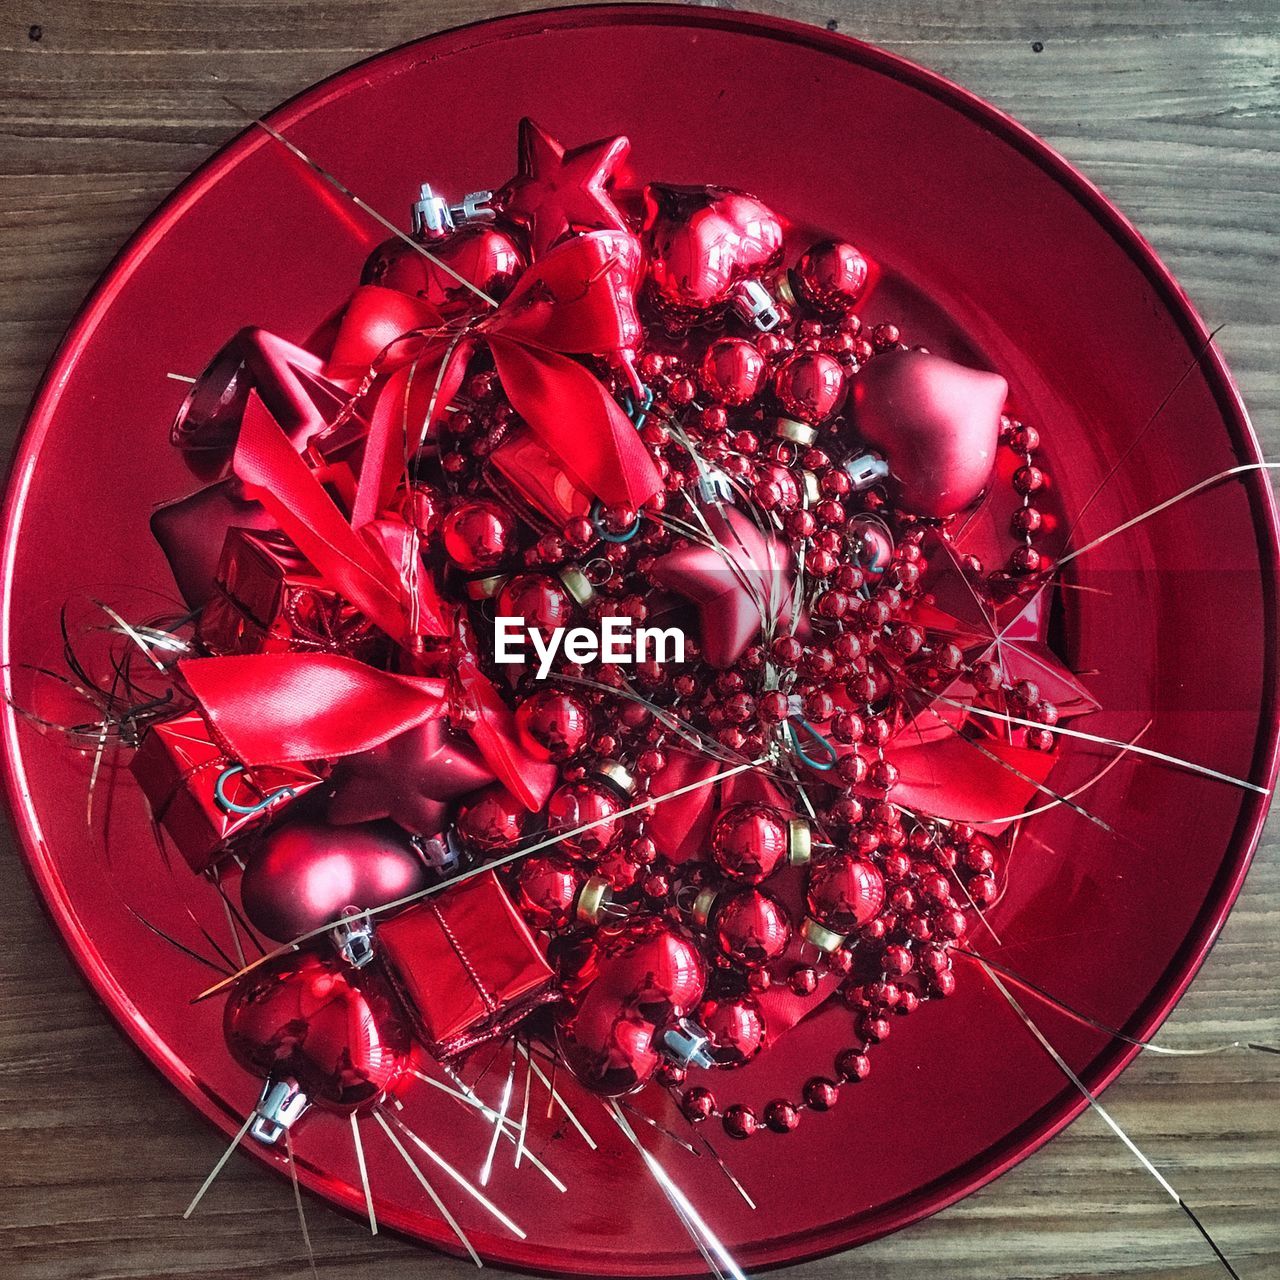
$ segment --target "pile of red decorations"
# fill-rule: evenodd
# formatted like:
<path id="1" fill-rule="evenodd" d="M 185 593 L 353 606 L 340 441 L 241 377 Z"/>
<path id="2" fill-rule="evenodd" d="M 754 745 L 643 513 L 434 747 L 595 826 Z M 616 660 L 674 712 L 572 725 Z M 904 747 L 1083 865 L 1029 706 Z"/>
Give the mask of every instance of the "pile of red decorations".
<path id="1" fill-rule="evenodd" d="M 191 614 L 191 638 L 172 671 L 177 699 L 139 735 L 132 768 L 162 829 L 197 876 L 213 878 L 275 950 L 224 985 L 228 1050 L 264 1083 L 252 1133 L 272 1143 L 311 1106 L 354 1113 L 412 1085 L 415 1057 L 453 1063 L 479 1046 L 514 1035 L 601 1095 L 665 1086 L 692 1122 L 718 1117 L 731 1137 L 793 1130 L 804 1110 L 828 1111 L 899 1017 L 955 990 L 951 951 L 1003 887 L 1007 831 L 1047 790 L 1058 720 L 1094 706 L 1050 649 L 1040 536 L 1056 523 L 1035 429 L 1008 417 L 1006 381 L 917 348 L 891 323 L 863 326 L 857 310 L 877 268 L 848 242 L 793 244 L 781 217 L 749 194 L 720 187 L 628 186 L 624 137 L 568 149 L 526 120 L 515 178 L 451 204 L 424 186 L 408 232 L 377 249 L 343 311 L 303 345 L 254 328 L 236 334 L 193 387 L 172 434 L 207 487 L 157 511 L 152 523 Z M 787 1054 L 787 1031 L 822 1008 L 848 1018 L 847 1047 L 831 1062 L 796 1062 L 792 1095 L 747 1105 L 732 1075 L 761 1054 Z M 1009 529 L 998 562 L 980 563 L 955 540 L 981 502 Z M 622 661 L 602 661 L 572 636 L 604 630 L 649 637 Z M 498 619 L 548 642 L 515 662 L 497 660 Z"/>

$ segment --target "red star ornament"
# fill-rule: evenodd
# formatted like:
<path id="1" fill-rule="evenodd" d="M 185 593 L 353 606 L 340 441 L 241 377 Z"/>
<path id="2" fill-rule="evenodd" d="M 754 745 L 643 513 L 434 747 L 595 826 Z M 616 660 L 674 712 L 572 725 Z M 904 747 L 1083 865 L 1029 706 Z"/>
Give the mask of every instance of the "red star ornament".
<path id="1" fill-rule="evenodd" d="M 628 230 L 627 224 L 605 189 L 631 148 L 626 136 L 601 139 L 569 150 L 528 117 L 520 121 L 518 174 L 499 193 L 500 206 L 509 218 L 528 229 L 532 257 L 539 257 L 572 231 L 601 229 Z"/>
<path id="2" fill-rule="evenodd" d="M 733 507 L 706 510 L 705 517 L 715 543 L 691 542 L 661 556 L 652 570 L 653 581 L 691 602 L 698 610 L 704 659 L 713 667 L 723 669 L 733 665 L 761 632 L 767 613 L 777 627 L 785 627 L 791 619 L 793 590 L 791 552 L 781 541 L 762 532 L 753 521 Z"/>
<path id="3" fill-rule="evenodd" d="M 496 778 L 471 740 L 452 732 L 443 719 L 433 719 L 368 751 L 345 759 L 336 771 L 328 807 L 329 820 L 340 826 L 388 817 L 410 833 L 425 836 L 441 832 L 451 802 L 492 782 Z"/>

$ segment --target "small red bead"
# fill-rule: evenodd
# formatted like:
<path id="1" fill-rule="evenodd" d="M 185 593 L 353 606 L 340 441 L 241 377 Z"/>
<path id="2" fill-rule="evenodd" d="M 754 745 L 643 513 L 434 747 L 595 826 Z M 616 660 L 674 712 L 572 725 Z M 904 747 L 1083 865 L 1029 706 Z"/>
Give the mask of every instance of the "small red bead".
<path id="1" fill-rule="evenodd" d="M 775 1099 L 767 1104 L 764 1113 L 765 1122 L 769 1129 L 777 1133 L 790 1133 L 797 1127 L 800 1117 L 800 1110 L 786 1099 Z"/>
<path id="2" fill-rule="evenodd" d="M 714 1095 L 706 1088 L 696 1087 L 685 1091 L 680 1100 L 681 1110 L 687 1120 L 694 1124 L 704 1121 L 716 1113 L 716 1104 Z"/>
<path id="3" fill-rule="evenodd" d="M 755 1134 L 759 1127 L 759 1121 L 754 1111 L 744 1104 L 734 1104 L 727 1109 L 722 1119 L 723 1128 L 728 1136 L 737 1140 L 744 1140 Z"/>
<path id="4" fill-rule="evenodd" d="M 839 1097 L 839 1088 L 835 1081 L 822 1077 L 813 1077 L 804 1084 L 803 1092 L 806 1105 L 814 1111 L 828 1111 L 836 1105 Z"/>

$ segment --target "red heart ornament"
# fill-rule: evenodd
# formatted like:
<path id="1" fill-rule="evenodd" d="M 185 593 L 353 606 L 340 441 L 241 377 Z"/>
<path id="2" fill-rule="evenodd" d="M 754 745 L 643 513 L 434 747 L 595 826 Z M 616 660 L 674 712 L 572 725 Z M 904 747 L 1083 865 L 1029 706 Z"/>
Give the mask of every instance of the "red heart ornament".
<path id="1" fill-rule="evenodd" d="M 234 988 L 224 1011 L 224 1033 L 231 1053 L 249 1072 L 272 1080 L 293 1079 L 311 1102 L 339 1111 L 353 1111 L 374 1104 L 397 1082 L 407 1066 L 411 1051 L 409 1036 L 391 998 L 372 978 L 363 978 L 357 987 L 351 970 L 337 960 L 302 953 L 245 976 Z"/>
<path id="2" fill-rule="evenodd" d="M 855 425 L 861 440 L 887 458 L 896 504 L 917 515 L 936 518 L 948 517 L 972 503 L 988 485 L 995 462 L 1001 417 L 1008 390 L 1005 379 L 994 373 L 971 369 L 927 352 L 895 350 L 873 358 L 854 380 Z"/>
<path id="3" fill-rule="evenodd" d="M 649 255 L 650 289 L 656 306 L 665 316 L 696 322 L 727 302 L 735 286 L 778 265 L 783 251 L 783 230 L 774 211 L 750 195 L 724 187 L 676 187 L 653 184 L 645 188 L 643 236 Z"/>

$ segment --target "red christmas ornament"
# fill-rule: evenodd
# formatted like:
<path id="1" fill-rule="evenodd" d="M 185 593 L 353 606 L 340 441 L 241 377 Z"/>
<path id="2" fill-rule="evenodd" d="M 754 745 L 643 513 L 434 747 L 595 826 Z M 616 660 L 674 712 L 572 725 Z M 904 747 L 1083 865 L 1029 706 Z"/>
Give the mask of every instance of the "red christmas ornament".
<path id="1" fill-rule="evenodd" d="M 578 754 L 590 739 L 593 726 L 591 713 L 585 702 L 574 694 L 559 690 L 542 690 L 521 702 L 515 713 L 516 726 L 522 742 L 532 755 L 546 757 L 559 761 L 566 761 Z"/>
<path id="2" fill-rule="evenodd" d="M 722 187 L 673 187 L 654 184 L 646 188 L 643 234 L 649 253 L 649 278 L 652 301 L 663 316 L 680 323 L 700 323 L 729 302 L 740 285 L 775 268 L 781 257 L 783 245 L 782 226 L 774 212 L 750 195 Z"/>
<path id="3" fill-rule="evenodd" d="M 873 358 L 854 379 L 855 423 L 859 439 L 888 458 L 893 502 L 911 514 L 936 518 L 951 516 L 976 500 L 989 483 L 995 463 L 1001 416 L 1009 387 L 998 374 L 968 368 L 927 352 L 894 350 Z"/>
<path id="4" fill-rule="evenodd" d="M 806 901 L 810 916 L 820 924 L 836 933 L 846 935 L 875 918 L 884 906 L 886 893 L 883 877 L 875 865 L 846 853 L 837 855 L 814 865 L 810 870 Z"/>
<path id="5" fill-rule="evenodd" d="M 465 572 L 472 573 L 491 571 L 501 565 L 512 549 L 514 533 L 513 519 L 508 510 L 496 502 L 484 499 L 471 499 L 458 504 L 445 517 L 442 526 L 443 547 L 448 557 Z"/>
<path id="6" fill-rule="evenodd" d="M 868 280 L 868 264 L 860 252 L 848 242 L 829 240 L 814 244 L 803 254 L 790 274 L 790 280 L 795 293 L 804 304 L 821 314 L 834 316 L 851 313 Z"/>
<path id="7" fill-rule="evenodd" d="M 265 935 L 282 943 L 338 919 L 346 907 L 375 908 L 422 889 L 431 881 L 428 865 L 402 829 L 390 822 L 343 826 L 298 821 L 285 823 L 270 831 L 250 856 L 241 884 L 241 899 L 248 921 Z"/>
<path id="8" fill-rule="evenodd" d="M 456 823 L 457 835 L 471 848 L 486 852 L 514 845 L 523 835 L 529 816 L 528 811 L 514 795 L 500 784 L 494 783 L 459 807 Z"/>
<path id="9" fill-rule="evenodd" d="M 365 264 L 361 282 L 398 290 L 425 300 L 446 320 L 486 307 L 475 289 L 499 301 L 509 293 L 526 264 L 522 251 L 507 233 L 492 225 L 466 226 L 444 237 L 432 240 L 427 247 L 430 257 L 396 236 L 376 248 Z"/>
<path id="10" fill-rule="evenodd" d="M 515 617 L 524 620 L 527 626 L 546 632 L 568 625 L 574 611 L 574 601 L 560 581 L 549 576 L 540 574 L 521 574 L 510 579 L 499 592 L 497 614 L 501 617 Z"/>
<path id="11" fill-rule="evenodd" d="M 700 368 L 700 381 L 707 394 L 718 403 L 733 407 L 742 406 L 752 400 L 760 390 L 766 367 L 765 359 L 756 345 L 742 338 L 726 337 L 717 340 L 710 345 L 704 354 Z"/>
<path id="12" fill-rule="evenodd" d="M 357 984 L 355 973 L 336 960 L 307 954 L 289 955 L 243 977 L 233 988 L 224 1010 L 224 1031 L 230 1052 L 245 1069 L 270 1080 L 294 1079 L 309 1101 L 333 1110 L 348 1112 L 370 1108 L 395 1086 L 407 1067 L 411 1051 L 409 1035 L 392 1000 L 372 975 L 361 975 Z"/>
<path id="13" fill-rule="evenodd" d="M 607 188 L 629 152 L 629 140 L 623 136 L 603 139 L 569 150 L 528 117 L 519 122 L 519 173 L 498 193 L 497 203 L 507 216 L 528 230 L 533 256 L 540 257 L 571 231 L 607 228 L 625 232 L 630 228 L 608 195 Z"/>
<path id="14" fill-rule="evenodd" d="M 553 835 L 557 832 L 575 833 L 561 836 L 559 847 L 573 857 L 596 858 L 612 845 L 621 833 L 621 820 L 614 817 L 624 806 L 618 794 L 611 788 L 597 781 L 585 780 L 564 784 L 552 793 L 547 810 L 548 833 Z"/>
<path id="15" fill-rule="evenodd" d="M 525 920 L 536 928 L 547 930 L 562 929 L 573 921 L 577 897 L 583 882 L 579 873 L 567 859 L 552 854 L 536 855 L 521 860 L 515 878 L 515 902 Z"/>
<path id="16" fill-rule="evenodd" d="M 758 883 L 773 873 L 787 858 L 790 840 L 790 824 L 784 815 L 772 806 L 761 804 L 741 804 L 729 808 L 717 819 L 712 832 L 712 853 L 717 864 L 727 876 L 753 884 Z"/>
<path id="17" fill-rule="evenodd" d="M 777 898 L 760 889 L 751 888 L 731 892 L 716 900 L 711 919 L 712 930 L 717 944 L 723 953 L 748 968 L 760 968 L 782 955 L 790 939 L 791 925 L 786 909 Z"/>
<path id="18" fill-rule="evenodd" d="M 646 918 L 600 929 L 567 957 L 560 976 L 568 1001 L 556 1011 L 556 1042 L 573 1075 L 587 1088 L 610 1097 L 631 1092 L 650 1079 L 660 1060 L 653 1041 L 668 1025 L 692 1012 L 702 997 L 706 978 L 705 966 L 696 946 L 663 920 Z"/>
<path id="19" fill-rule="evenodd" d="M 330 822 L 345 825 L 389 818 L 414 835 L 432 835 L 443 831 L 450 804 L 493 781 L 493 773 L 470 738 L 451 731 L 444 719 L 432 719 L 368 751 L 345 758 L 334 772 L 327 812 Z"/>
<path id="20" fill-rule="evenodd" d="M 809 429 L 816 427 L 838 411 L 846 393 L 844 369 L 836 358 L 822 351 L 799 350 L 785 359 L 774 374 L 773 389 L 778 405 L 787 418 Z M 812 430 L 800 433 L 799 443 L 812 443 Z"/>
<path id="21" fill-rule="evenodd" d="M 763 1045 L 765 1036 L 765 1023 L 759 1007 L 753 999 L 741 997 L 732 999 L 704 1001 L 695 1014 L 696 1023 L 708 1034 L 712 1056 L 717 1067 L 736 1068 L 744 1065 L 758 1054 Z"/>
<path id="22" fill-rule="evenodd" d="M 763 620 L 756 601 L 779 601 L 779 624 L 785 627 L 790 617 L 792 553 L 779 539 L 765 535 L 751 519 L 734 508 L 708 509 L 704 516 L 719 544 L 713 547 L 689 541 L 660 557 L 651 570 L 652 580 L 688 599 L 699 611 L 704 659 L 713 667 L 726 668 L 734 665 L 759 634 Z"/>

